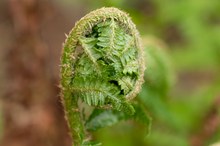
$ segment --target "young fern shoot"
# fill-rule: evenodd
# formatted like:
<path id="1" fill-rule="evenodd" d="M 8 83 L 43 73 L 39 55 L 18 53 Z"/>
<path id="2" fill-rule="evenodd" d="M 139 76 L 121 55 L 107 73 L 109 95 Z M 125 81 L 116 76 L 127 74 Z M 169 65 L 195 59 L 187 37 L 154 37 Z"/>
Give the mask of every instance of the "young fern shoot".
<path id="1" fill-rule="evenodd" d="M 143 52 L 138 31 L 128 15 L 126 13 L 114 8 L 101 8 L 90 13 L 77 22 L 69 34 L 64 44 L 61 60 L 61 81 L 62 99 L 65 110 L 66 117 L 70 130 L 74 145 L 78 146 L 85 145 L 85 130 L 84 125 L 85 121 L 82 120 L 78 103 L 79 99 L 87 104 L 95 108 L 112 109 L 119 111 L 125 112 L 126 114 L 133 115 L 135 111 L 131 101 L 137 94 L 140 91 L 143 80 L 145 65 L 144 66 Z"/>

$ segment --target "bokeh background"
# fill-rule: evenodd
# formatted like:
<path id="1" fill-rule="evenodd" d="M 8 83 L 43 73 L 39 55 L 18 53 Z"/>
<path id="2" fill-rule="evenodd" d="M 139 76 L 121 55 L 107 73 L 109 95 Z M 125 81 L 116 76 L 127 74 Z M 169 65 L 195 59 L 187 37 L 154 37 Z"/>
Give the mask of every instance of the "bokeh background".
<path id="1" fill-rule="evenodd" d="M 71 142 L 65 120 L 59 96 L 59 68 L 61 51 L 65 36 L 79 19 L 92 10 L 105 6 L 113 6 L 128 12 L 142 35 L 145 48 L 152 48 L 151 52 L 157 59 L 159 55 L 159 59 L 146 60 L 155 63 L 156 67 L 149 65 L 149 69 L 146 73 L 146 81 L 138 98 L 142 101 L 152 119 L 151 133 L 146 137 L 143 126 L 131 121 L 123 121 L 111 127 L 104 128 L 94 133 L 94 139 L 102 142 L 104 146 L 208 146 L 220 141 L 220 0 L 214 0 L 110 0 L 0 0 L 0 6 L 0 146 L 70 146 Z"/>

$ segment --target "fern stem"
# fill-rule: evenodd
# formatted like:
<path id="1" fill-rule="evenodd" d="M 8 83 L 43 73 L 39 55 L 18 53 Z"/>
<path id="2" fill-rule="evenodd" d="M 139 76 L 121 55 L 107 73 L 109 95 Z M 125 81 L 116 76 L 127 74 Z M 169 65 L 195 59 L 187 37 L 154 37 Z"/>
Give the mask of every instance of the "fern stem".
<path id="1" fill-rule="evenodd" d="M 74 143 L 75 146 L 81 146 L 82 143 L 85 136 L 85 132 L 83 124 L 83 120 L 82 122 L 81 118 L 78 103 L 78 98 L 73 96 L 70 92 L 66 93 L 65 92 L 64 97 L 63 103 L 65 106 L 65 112 L 66 118 L 68 122 L 68 126 L 70 129 L 71 133 L 71 138 L 73 139 Z"/>

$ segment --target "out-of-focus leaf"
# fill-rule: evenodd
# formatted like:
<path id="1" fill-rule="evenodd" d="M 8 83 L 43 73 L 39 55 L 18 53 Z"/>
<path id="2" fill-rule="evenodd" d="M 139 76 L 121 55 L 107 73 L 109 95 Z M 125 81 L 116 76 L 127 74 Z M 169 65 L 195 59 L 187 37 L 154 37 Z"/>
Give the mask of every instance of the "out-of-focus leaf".
<path id="1" fill-rule="evenodd" d="M 130 116 L 125 114 L 125 113 L 109 109 L 109 110 L 98 109 L 94 109 L 93 113 L 91 115 L 87 121 L 85 125 L 85 127 L 89 130 L 94 131 L 101 128 L 114 125 L 115 124 L 122 120 L 125 120 L 129 118 Z"/>
<path id="2" fill-rule="evenodd" d="M 177 133 L 172 132 L 168 132 L 168 131 L 157 128 L 154 128 L 154 129 L 149 136 L 146 142 L 147 142 L 147 145 L 154 146 L 188 146 L 190 145 L 188 141 L 187 142 L 187 137 L 182 135 L 180 135 Z"/>
<path id="3" fill-rule="evenodd" d="M 148 36 L 144 36 L 146 37 L 143 37 L 143 42 L 145 49 L 146 60 L 147 68 L 145 72 L 145 82 L 140 93 L 138 97 L 141 101 L 149 110 L 153 116 L 157 121 L 161 121 L 167 123 L 165 124 L 171 125 L 176 128 L 176 122 L 173 116 L 169 110 L 166 100 L 170 90 L 173 85 L 175 81 L 175 73 L 173 68 L 171 62 L 167 48 L 165 44 L 160 40 L 153 37 Z"/>
<path id="4" fill-rule="evenodd" d="M 161 41 L 155 38 L 151 37 L 147 37 L 145 36 L 143 40 L 143 42 L 145 49 L 146 60 L 147 68 L 145 72 L 145 83 L 149 89 L 149 90 L 153 90 L 162 96 L 166 96 L 169 91 L 169 89 L 173 86 L 175 79 L 175 74 L 171 64 L 171 61 L 167 51 L 168 51 L 164 43 Z"/>
<path id="5" fill-rule="evenodd" d="M 101 146 L 102 144 L 98 142 L 88 141 L 84 141 L 82 145 L 83 146 Z"/>
<path id="6" fill-rule="evenodd" d="M 133 104 L 135 110 L 135 114 L 133 115 L 129 115 L 124 112 L 122 112 L 114 110 L 109 110 L 95 109 L 87 121 L 85 125 L 85 127 L 89 130 L 94 131 L 104 127 L 111 126 L 123 120 L 133 119 L 134 120 L 142 124 L 146 129 L 146 133 L 147 135 L 150 131 L 151 123 L 151 118 L 142 106 L 137 104 Z"/>
<path id="7" fill-rule="evenodd" d="M 145 127 L 146 135 L 147 136 L 150 134 L 151 126 L 152 119 L 151 118 L 144 108 L 140 102 L 139 104 L 135 104 L 134 107 L 136 112 L 135 113 L 133 117 L 135 121 L 139 122 L 141 124 Z"/>

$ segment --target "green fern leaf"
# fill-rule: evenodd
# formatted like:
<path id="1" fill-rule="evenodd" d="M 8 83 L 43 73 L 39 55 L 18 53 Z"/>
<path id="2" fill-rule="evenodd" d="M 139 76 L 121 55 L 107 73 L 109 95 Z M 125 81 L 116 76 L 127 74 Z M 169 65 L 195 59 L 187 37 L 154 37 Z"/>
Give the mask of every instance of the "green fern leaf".
<path id="1" fill-rule="evenodd" d="M 133 104 L 135 111 L 136 111 L 134 115 L 133 116 L 134 120 L 138 122 L 144 126 L 145 127 L 145 131 L 147 137 L 150 133 L 151 128 L 152 120 L 151 116 L 147 113 L 146 109 L 142 106 L 142 102 L 141 104 L 140 101 L 136 104 Z"/>
<path id="2" fill-rule="evenodd" d="M 73 91 L 75 96 L 79 97 L 85 102 L 89 105 L 97 106 L 101 107 L 108 104 L 112 105 L 113 108 L 120 111 L 120 110 L 124 110 L 126 112 L 130 114 L 134 114 L 134 110 L 132 106 L 123 99 L 123 97 L 119 95 L 121 93 L 120 92 L 117 87 L 112 84 L 108 83 L 104 80 L 103 79 L 91 78 L 75 77 L 77 78 L 74 78 L 71 90 Z"/>
<path id="3" fill-rule="evenodd" d="M 133 89 L 133 84 L 135 83 L 131 80 L 132 79 L 128 77 L 130 76 L 126 76 L 122 77 L 120 80 L 119 78 L 118 84 L 119 84 L 121 88 L 125 93 L 126 94 Z"/>
<path id="4" fill-rule="evenodd" d="M 108 110 L 98 109 L 94 109 L 92 113 L 88 119 L 85 124 L 86 129 L 91 131 L 95 131 L 99 129 L 104 127 L 108 127 L 118 123 L 119 122 L 123 120 L 133 119 L 137 122 L 141 124 L 145 127 L 146 135 L 146 136 L 149 135 L 151 126 L 151 117 L 147 114 L 145 110 L 142 106 L 135 104 L 133 104 L 134 109 L 135 107 L 135 111 L 134 115 L 127 114 L 127 113 L 114 110 Z"/>
<path id="5" fill-rule="evenodd" d="M 76 77 L 75 79 L 74 77 L 72 88 L 71 90 L 73 91 L 75 95 L 79 97 L 89 105 L 99 106 L 103 106 L 105 103 L 108 97 L 111 96 L 112 99 L 118 100 L 113 94 L 112 96 L 112 92 L 117 92 L 117 90 L 116 88 L 111 86 L 111 84 L 106 84 L 106 82 L 101 80 L 102 79 L 90 78 L 86 78 L 86 79 L 82 77 Z"/>
<path id="6" fill-rule="evenodd" d="M 138 62 L 134 60 L 129 62 L 124 66 L 123 72 L 124 74 L 128 74 L 132 75 L 133 73 L 136 74 L 138 73 Z"/>
<path id="7" fill-rule="evenodd" d="M 144 68 L 144 63 L 142 53 L 142 48 L 140 42 L 139 34 L 135 26 L 127 15 L 127 14 L 120 11 L 114 8 L 102 8 L 87 15 L 78 22 L 70 33 L 65 43 L 61 61 L 62 61 L 61 76 L 62 94 L 64 97 L 64 106 L 67 111 L 66 115 L 70 121 L 69 124 L 71 130 L 73 130 L 72 137 L 74 141 L 75 145 L 82 145 L 85 136 L 79 112 L 78 111 L 79 109 L 77 104 L 79 99 L 91 106 L 105 108 L 110 108 L 114 110 L 121 111 L 132 116 L 135 112 L 134 108 L 131 103 L 130 100 L 135 97 L 140 90 L 140 87 L 143 82 Z M 75 121 L 71 121 L 73 119 L 77 119 Z"/>
<path id="8" fill-rule="evenodd" d="M 105 57 L 109 59 L 112 59 L 113 56 L 120 56 L 120 52 L 118 51 L 122 51 L 125 47 L 124 47 L 126 43 L 126 39 L 125 39 L 128 35 L 126 37 L 126 33 L 121 29 L 120 30 L 119 24 L 117 24 L 112 18 L 111 20 L 107 20 L 104 22 L 98 25 L 98 30 L 99 34 L 97 46 L 98 44 L 98 46 L 103 48 L 103 52 L 105 52 Z"/>
<path id="9" fill-rule="evenodd" d="M 124 67 L 127 63 L 128 63 L 133 60 L 137 60 L 135 59 L 136 57 L 136 50 L 135 52 L 134 48 L 130 48 L 123 50 L 123 51 L 120 57 L 121 59 L 121 61 Z"/>
<path id="10" fill-rule="evenodd" d="M 96 62 L 99 58 L 103 57 L 102 56 L 100 52 L 96 47 L 95 49 L 96 42 L 97 44 L 97 40 L 96 38 L 92 38 L 82 37 L 79 39 L 81 43 L 83 48 L 90 59 L 94 62 Z"/>
<path id="11" fill-rule="evenodd" d="M 100 67 L 97 63 L 96 61 L 101 57 L 101 54 L 94 48 L 93 48 L 95 45 L 97 41 L 95 38 L 87 38 L 83 37 L 78 40 L 81 42 L 82 48 L 83 48 L 85 53 L 87 56 L 92 62 L 93 67 L 94 67 L 99 73 L 101 69 Z"/>
<path id="12" fill-rule="evenodd" d="M 92 61 L 86 56 L 88 55 L 83 54 L 79 60 L 77 61 L 75 66 L 77 66 L 77 68 L 75 68 L 74 73 L 76 76 L 80 76 L 85 77 L 91 74 L 95 74 L 94 75 L 98 73 L 94 71 L 96 70 L 92 67 L 91 68 Z"/>
<path id="13" fill-rule="evenodd" d="M 94 26 L 93 31 L 97 31 L 89 35 L 80 37 L 79 41 L 84 53 L 80 56 L 74 67 L 75 76 L 72 81 L 71 90 L 79 97 L 89 105 L 98 106 L 103 106 L 109 104 L 114 108 L 118 110 L 124 110 L 127 112 L 134 113 L 132 106 L 127 103 L 124 96 L 131 92 L 134 86 L 137 79 L 138 70 L 139 66 L 137 60 L 137 49 L 134 48 L 134 40 L 125 30 L 121 29 L 119 24 L 113 19 L 107 19 L 107 20 L 98 24 Z"/>
<path id="14" fill-rule="evenodd" d="M 131 117 L 125 114 L 125 113 L 113 110 L 94 109 L 88 120 L 86 121 L 85 126 L 87 130 L 94 131 L 99 129 L 105 127 L 111 126 L 117 123 L 122 120 L 125 120 Z"/>
<path id="15" fill-rule="evenodd" d="M 100 146 L 103 145 L 99 142 L 87 141 L 83 141 L 82 145 L 80 146 Z"/>

